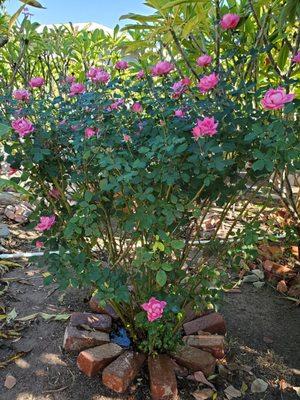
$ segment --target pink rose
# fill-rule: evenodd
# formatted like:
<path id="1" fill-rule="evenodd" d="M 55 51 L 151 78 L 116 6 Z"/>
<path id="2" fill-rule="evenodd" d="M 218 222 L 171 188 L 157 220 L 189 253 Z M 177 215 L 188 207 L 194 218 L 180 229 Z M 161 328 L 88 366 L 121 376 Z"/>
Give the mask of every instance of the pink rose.
<path id="1" fill-rule="evenodd" d="M 205 67 L 211 64 L 212 60 L 212 57 L 206 54 L 205 54 L 201 56 L 197 59 L 197 65 L 201 67 Z"/>
<path id="2" fill-rule="evenodd" d="M 117 109 L 124 104 L 125 100 L 121 98 L 122 99 L 119 99 L 114 102 L 109 106 L 107 108 L 108 111 L 116 110 Z"/>
<path id="3" fill-rule="evenodd" d="M 98 129 L 97 128 L 87 127 L 85 130 L 85 138 L 89 138 L 93 136 L 97 135 L 98 131 Z"/>
<path id="4" fill-rule="evenodd" d="M 66 83 L 70 84 L 70 85 L 75 82 L 76 79 L 75 78 L 73 75 L 66 76 L 66 80 L 65 78 Z"/>
<path id="5" fill-rule="evenodd" d="M 110 74 L 99 68 L 93 67 L 88 71 L 87 76 L 89 78 L 95 83 L 102 83 L 106 84 L 109 80 L 110 78 Z"/>
<path id="6" fill-rule="evenodd" d="M 296 63 L 300 63 L 300 52 L 298 52 L 292 59 L 293 62 Z"/>
<path id="7" fill-rule="evenodd" d="M 72 83 L 70 87 L 70 91 L 69 96 L 73 97 L 74 96 L 76 95 L 85 93 L 85 86 L 81 83 Z"/>
<path id="8" fill-rule="evenodd" d="M 191 83 L 190 79 L 187 76 L 179 81 L 174 83 L 172 87 L 173 93 L 172 97 L 174 98 L 178 98 L 184 93 L 187 91 L 188 87 Z"/>
<path id="9" fill-rule="evenodd" d="M 45 82 L 44 78 L 40 77 L 36 77 L 32 78 L 29 82 L 29 86 L 32 88 L 38 88 L 44 85 L 45 83 Z"/>
<path id="10" fill-rule="evenodd" d="M 205 117 L 203 120 L 197 119 L 197 123 L 195 127 L 194 127 L 192 131 L 194 139 L 198 141 L 199 137 L 206 136 L 212 136 L 216 134 L 217 132 L 218 123 L 219 122 L 215 121 L 214 117 L 208 118 L 210 117 Z"/>
<path id="11" fill-rule="evenodd" d="M 284 106 L 284 104 L 293 101 L 293 100 L 295 96 L 294 94 L 286 94 L 286 91 L 281 87 L 276 88 L 278 89 L 269 89 L 265 94 L 262 100 L 261 101 L 263 108 L 270 110 L 282 109 Z"/>
<path id="12" fill-rule="evenodd" d="M 212 89 L 217 85 L 219 81 L 219 77 L 216 73 L 212 73 L 212 74 L 202 77 L 199 82 L 198 87 L 199 88 L 201 93 L 205 93 Z"/>
<path id="13" fill-rule="evenodd" d="M 152 76 L 161 76 L 169 74 L 174 68 L 174 67 L 170 62 L 166 61 L 159 61 L 151 70 Z"/>
<path id="14" fill-rule="evenodd" d="M 52 188 L 48 193 L 49 196 L 57 200 L 58 199 L 60 198 L 60 191 L 56 188 Z"/>
<path id="15" fill-rule="evenodd" d="M 55 223 L 56 219 L 55 215 L 51 215 L 53 216 L 42 216 L 40 217 L 40 221 L 37 225 L 35 229 L 41 232 L 44 231 L 51 229 L 51 228 Z"/>
<path id="16" fill-rule="evenodd" d="M 126 70 L 129 66 L 128 62 L 127 62 L 123 60 L 120 60 L 116 62 L 115 67 L 116 69 L 120 71 L 122 70 Z"/>
<path id="17" fill-rule="evenodd" d="M 160 301 L 153 297 L 152 296 L 148 302 L 141 305 L 142 309 L 146 311 L 147 313 L 147 317 L 149 322 L 152 322 L 162 317 L 164 309 L 166 307 L 167 303 L 164 301 Z"/>
<path id="18" fill-rule="evenodd" d="M 140 113 L 143 111 L 143 107 L 142 106 L 139 102 L 135 102 L 132 106 L 131 109 L 133 112 Z"/>
<path id="19" fill-rule="evenodd" d="M 132 142 L 132 139 L 130 135 L 124 134 L 123 137 L 123 141 L 126 142 Z"/>
<path id="20" fill-rule="evenodd" d="M 36 241 L 35 243 L 35 247 L 40 249 L 41 248 L 45 245 L 44 244 L 42 241 Z"/>
<path id="21" fill-rule="evenodd" d="M 185 111 L 181 109 L 178 109 L 174 111 L 174 115 L 179 118 L 184 118 L 185 116 Z"/>
<path id="22" fill-rule="evenodd" d="M 140 70 L 136 75 L 137 79 L 141 80 L 142 79 L 145 77 L 145 73 L 144 70 Z"/>
<path id="23" fill-rule="evenodd" d="M 12 94 L 13 98 L 20 101 L 29 101 L 30 97 L 30 93 L 25 89 L 16 89 Z"/>
<path id="24" fill-rule="evenodd" d="M 23 117 L 12 121 L 11 125 L 14 130 L 19 134 L 19 137 L 24 137 L 34 131 L 35 129 L 32 123 L 27 119 Z"/>
<path id="25" fill-rule="evenodd" d="M 223 16 L 220 22 L 221 27 L 225 30 L 234 29 L 238 24 L 240 20 L 240 16 L 236 14 L 234 14 L 228 13 Z"/>

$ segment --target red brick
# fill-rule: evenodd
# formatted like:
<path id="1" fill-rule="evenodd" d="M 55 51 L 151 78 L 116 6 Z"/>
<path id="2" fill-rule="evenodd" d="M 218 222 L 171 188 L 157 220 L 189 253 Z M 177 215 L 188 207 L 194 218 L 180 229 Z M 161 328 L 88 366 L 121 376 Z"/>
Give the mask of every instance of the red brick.
<path id="1" fill-rule="evenodd" d="M 208 314 L 204 315 L 192 321 L 188 322 L 183 325 L 186 335 L 190 335 L 195 333 L 200 330 L 212 333 L 213 334 L 217 333 L 223 335 L 226 333 L 226 328 L 225 321 L 221 314 L 215 312 Z"/>
<path id="2" fill-rule="evenodd" d="M 73 326 L 77 327 L 79 326 L 84 327 L 88 326 L 87 327 L 105 332 L 109 332 L 111 329 L 112 322 L 112 318 L 108 315 L 102 314 L 84 313 L 76 312 L 71 315 L 70 321 L 70 325 Z"/>
<path id="3" fill-rule="evenodd" d="M 94 296 L 90 298 L 89 305 L 89 306 L 92 311 L 96 313 L 105 314 L 106 314 L 110 316 L 114 319 L 118 319 L 119 318 L 112 307 L 108 304 L 106 306 L 102 307 L 99 305 L 99 300 Z"/>
<path id="4" fill-rule="evenodd" d="M 150 385 L 152 400 L 174 400 L 178 399 L 178 395 L 177 386 L 176 376 L 174 370 L 174 365 L 171 359 L 166 355 L 162 354 L 155 357 L 148 357 L 148 365 L 150 381 Z"/>
<path id="5" fill-rule="evenodd" d="M 109 335 L 103 332 L 94 332 L 82 330 L 77 329 L 77 328 L 72 326 L 68 326 L 65 331 L 63 346 L 65 350 L 69 352 L 74 351 L 78 352 L 85 349 L 92 347 L 98 346 L 110 342 Z"/>
<path id="6" fill-rule="evenodd" d="M 213 356 L 219 359 L 224 357 L 225 353 L 224 354 L 224 349 L 225 341 L 224 336 L 218 335 L 191 335 L 189 336 L 185 336 L 183 339 L 184 343 L 190 346 L 202 349 L 202 350 L 210 352 Z"/>
<path id="7" fill-rule="evenodd" d="M 210 353 L 197 348 L 188 346 L 182 346 L 179 350 L 172 354 L 172 355 L 178 363 L 184 366 L 190 370 L 194 372 L 201 370 L 206 376 L 210 376 L 214 371 L 216 363 L 216 359 Z"/>
<path id="8" fill-rule="evenodd" d="M 77 359 L 77 365 L 79 369 L 89 377 L 95 376 L 98 372 L 104 368 L 109 364 L 121 354 L 123 350 L 118 344 L 111 343 L 106 344 L 82 351 L 79 355 Z"/>
<path id="9" fill-rule="evenodd" d="M 131 351 L 126 351 L 104 369 L 102 373 L 102 380 L 103 384 L 112 390 L 116 392 L 121 393 L 125 392 L 130 384 L 135 378 L 139 372 L 146 358 L 145 355 L 139 353 L 135 353 Z"/>

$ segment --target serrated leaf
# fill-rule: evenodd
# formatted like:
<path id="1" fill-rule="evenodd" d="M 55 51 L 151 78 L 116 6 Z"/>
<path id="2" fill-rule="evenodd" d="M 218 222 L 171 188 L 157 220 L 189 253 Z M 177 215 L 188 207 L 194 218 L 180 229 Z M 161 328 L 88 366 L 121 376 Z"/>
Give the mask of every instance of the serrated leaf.
<path id="1" fill-rule="evenodd" d="M 166 284 L 167 280 L 167 275 L 165 271 L 161 270 L 159 270 L 156 275 L 156 282 L 162 287 Z"/>

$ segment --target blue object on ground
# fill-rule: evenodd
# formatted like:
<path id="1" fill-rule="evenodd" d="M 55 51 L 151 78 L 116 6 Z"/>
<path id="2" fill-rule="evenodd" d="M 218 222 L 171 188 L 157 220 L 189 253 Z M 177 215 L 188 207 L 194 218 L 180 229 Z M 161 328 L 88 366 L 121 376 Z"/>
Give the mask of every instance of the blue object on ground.
<path id="1" fill-rule="evenodd" d="M 111 342 L 115 343 L 121 346 L 122 347 L 129 347 L 131 343 L 131 341 L 128 336 L 126 330 L 123 328 L 119 328 L 119 330 L 117 334 L 113 333 L 111 335 Z"/>

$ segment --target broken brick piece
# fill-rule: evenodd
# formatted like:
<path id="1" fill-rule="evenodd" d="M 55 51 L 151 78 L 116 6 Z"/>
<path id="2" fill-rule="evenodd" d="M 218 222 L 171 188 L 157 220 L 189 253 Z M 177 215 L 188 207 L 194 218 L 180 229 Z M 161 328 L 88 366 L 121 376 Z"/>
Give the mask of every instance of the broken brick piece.
<path id="1" fill-rule="evenodd" d="M 74 351 L 78 352 L 88 348 L 98 346 L 110 342 L 109 334 L 102 332 L 95 332 L 80 330 L 73 326 L 68 326 L 65 331 L 63 346 L 65 350 L 69 352 Z"/>
<path id="2" fill-rule="evenodd" d="M 95 376 L 98 372 L 104 368 L 109 364 L 123 352 L 123 349 L 115 343 L 109 343 L 89 349 L 81 351 L 77 359 L 77 365 L 80 370 L 85 374 L 90 377 Z"/>
<path id="3" fill-rule="evenodd" d="M 205 376 L 210 376 L 214 371 L 216 363 L 216 360 L 214 356 L 208 352 L 202 350 L 197 348 L 188 346 L 182 346 L 179 350 L 172 354 L 172 355 L 178 363 L 184 366 L 190 370 L 194 372 L 199 371 L 199 370 L 203 372 Z"/>
<path id="4" fill-rule="evenodd" d="M 112 322 L 112 318 L 108 315 L 102 314 L 84 313 L 78 312 L 76 312 L 71 315 L 70 321 L 70 325 L 73 326 L 78 327 L 78 326 L 91 328 L 105 332 L 109 332 L 111 329 Z"/>
<path id="5" fill-rule="evenodd" d="M 225 354 L 224 349 L 225 339 L 224 341 L 224 336 L 220 335 L 189 335 L 191 336 L 187 336 L 183 337 L 183 339 L 184 343 L 190 346 L 202 349 L 202 350 L 210 352 L 214 357 L 219 359 L 223 358 Z"/>
<path id="6" fill-rule="evenodd" d="M 122 354 L 104 369 L 102 373 L 102 381 L 104 385 L 116 392 L 121 393 L 125 392 L 130 384 L 135 378 L 139 372 L 141 367 L 145 360 L 145 355 L 140 353 L 135 353 L 131 351 L 127 351 Z"/>
<path id="7" fill-rule="evenodd" d="M 177 400 L 178 396 L 176 376 L 174 370 L 174 365 L 172 361 L 166 354 L 161 354 L 156 357 L 149 356 L 148 361 L 148 365 L 150 381 L 150 385 L 152 400 Z"/>
<path id="8" fill-rule="evenodd" d="M 89 306 L 92 311 L 96 313 L 105 314 L 109 315 L 110 316 L 114 319 L 118 319 L 119 318 L 118 316 L 112 307 L 108 304 L 106 306 L 102 307 L 100 306 L 99 301 L 95 296 L 92 296 L 89 302 Z"/>
<path id="9" fill-rule="evenodd" d="M 219 334 L 224 335 L 226 332 L 226 328 L 225 321 L 221 314 L 214 312 L 209 314 L 204 315 L 192 321 L 183 324 L 184 330 L 186 335 L 190 335 L 195 333 L 200 330 L 212 333 L 213 334 Z"/>

